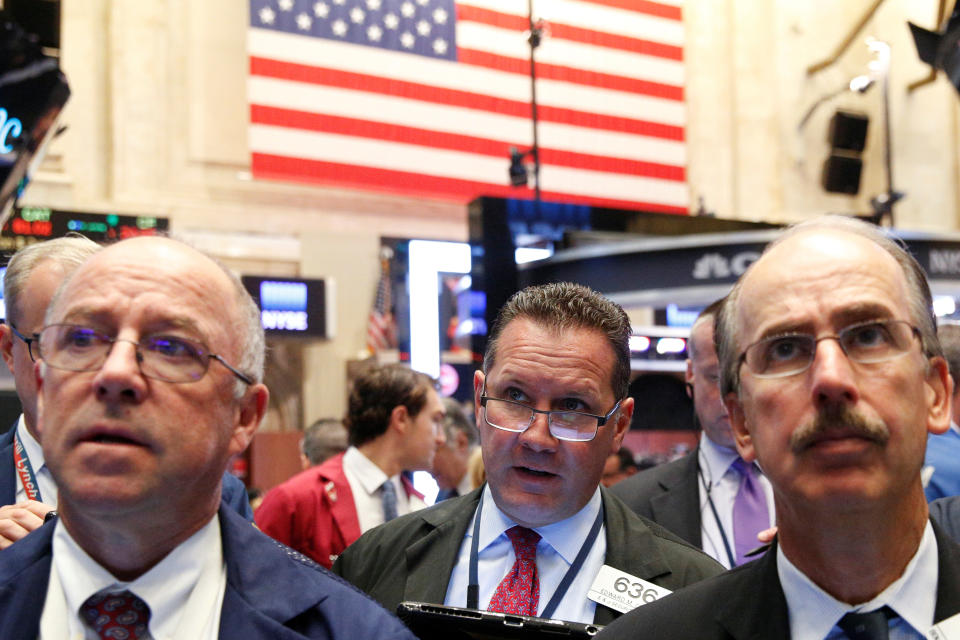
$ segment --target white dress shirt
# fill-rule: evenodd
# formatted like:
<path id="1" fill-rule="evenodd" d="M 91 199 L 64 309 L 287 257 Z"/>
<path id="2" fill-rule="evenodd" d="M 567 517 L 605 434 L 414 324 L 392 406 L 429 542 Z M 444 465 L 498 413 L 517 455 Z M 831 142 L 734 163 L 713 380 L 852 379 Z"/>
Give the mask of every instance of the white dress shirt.
<path id="1" fill-rule="evenodd" d="M 553 596 L 559 584 L 581 549 L 603 503 L 598 488 L 589 501 L 579 512 L 562 521 L 533 529 L 542 536 L 537 546 L 536 563 L 540 586 L 540 596 L 537 612 L 541 614 Z M 517 524 L 500 511 L 493 499 L 490 489 L 486 487 L 482 494 L 482 519 L 480 529 L 478 560 L 479 608 L 486 610 L 498 585 L 512 568 L 515 561 L 514 547 L 504 532 Z M 605 524 L 577 575 L 559 604 L 552 618 L 587 623 L 593 623 L 596 604 L 587 598 L 587 593 L 604 562 L 606 547 Z M 461 545 L 457 562 L 450 577 L 444 603 L 452 606 L 465 607 L 469 577 L 469 565 L 475 518 L 474 514 Z"/>
<path id="2" fill-rule="evenodd" d="M 850 611 L 869 612 L 888 605 L 899 615 L 890 629 L 890 640 L 918 639 L 923 640 L 927 631 L 933 626 L 938 577 L 938 549 L 932 526 L 928 520 L 920 545 L 900 577 L 869 602 L 851 605 L 838 601 L 814 583 L 787 558 L 780 546 L 777 550 L 777 569 L 789 611 L 791 638 L 795 640 L 832 640 L 846 637 L 836 624 L 843 615 Z"/>
<path id="3" fill-rule="evenodd" d="M 350 446 L 343 457 L 343 468 L 354 499 L 361 532 L 365 532 L 372 528 L 384 523 L 382 500 L 382 485 L 389 478 L 378 466 L 355 447 Z M 427 504 L 415 496 L 408 496 L 398 473 L 389 479 L 393 483 L 397 499 L 397 515 L 402 515 L 424 508 Z"/>
<path id="4" fill-rule="evenodd" d="M 40 639 L 45 640 L 97 640 L 98 636 L 80 618 L 79 609 L 90 596 L 105 589 L 111 592 L 129 590 L 146 602 L 150 610 L 149 637 L 155 640 L 214 640 L 218 639 L 221 609 L 226 585 L 226 569 L 223 558 L 219 520 L 215 515 L 210 522 L 173 550 L 155 566 L 132 582 L 119 581 L 86 553 L 75 541 L 61 522 L 57 522 L 53 537 L 53 558 L 49 583 L 40 623 Z"/>
<path id="5" fill-rule="evenodd" d="M 736 450 L 717 445 L 703 433 L 700 438 L 698 463 L 700 472 L 698 480 L 700 503 L 702 550 L 728 569 L 732 567 L 724 545 L 723 539 L 725 535 L 731 551 L 735 555 L 735 548 L 733 522 L 733 506 L 739 488 L 741 476 L 739 472 L 731 466 L 739 456 Z M 775 522 L 775 512 L 772 487 L 769 480 L 761 473 L 758 477 L 766 498 L 771 527 Z M 710 506 L 711 499 L 720 519 L 719 524 Z M 761 546 L 759 540 L 756 546 Z"/>
<path id="6" fill-rule="evenodd" d="M 16 435 L 22 444 L 35 476 L 43 503 L 56 508 L 58 496 L 56 483 L 45 463 L 42 447 L 26 428 L 23 414 L 21 414 L 16 427 Z M 16 469 L 14 468 L 16 492 L 16 502 L 22 502 L 27 500 L 27 495 L 21 479 Z"/>

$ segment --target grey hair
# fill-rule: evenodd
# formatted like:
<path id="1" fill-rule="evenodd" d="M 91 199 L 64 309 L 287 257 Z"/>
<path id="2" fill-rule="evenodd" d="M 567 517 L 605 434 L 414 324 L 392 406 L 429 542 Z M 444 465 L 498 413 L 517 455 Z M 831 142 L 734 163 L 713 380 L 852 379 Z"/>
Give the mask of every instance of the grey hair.
<path id="1" fill-rule="evenodd" d="M 908 292 L 907 303 L 911 318 L 919 330 L 923 352 L 927 359 L 944 355 L 936 332 L 936 319 L 932 309 L 932 297 L 925 273 L 917 261 L 906 249 L 902 241 L 888 235 L 881 228 L 854 218 L 832 215 L 828 215 L 796 224 L 789 227 L 775 240 L 765 248 L 759 260 L 750 266 L 737 282 L 725 300 L 715 324 L 715 337 L 721 369 L 721 391 L 724 396 L 731 392 L 740 394 L 740 347 L 738 343 L 740 329 L 736 313 L 743 282 L 768 252 L 791 237 L 813 230 L 837 230 L 860 236 L 874 243 L 893 257 L 900 266 L 907 282 Z"/>
<path id="2" fill-rule="evenodd" d="M 689 359 L 694 359 L 696 347 L 693 337 L 694 332 L 698 326 L 706 322 L 711 322 L 711 335 L 714 335 L 713 325 L 715 325 L 716 317 L 720 310 L 724 299 L 722 298 L 711 303 L 701 311 L 690 328 L 690 338 L 687 343 L 687 351 Z"/>
<path id="3" fill-rule="evenodd" d="M 946 360 L 948 365 L 950 375 L 953 378 L 955 387 L 954 392 L 960 391 L 960 352 L 960 325 L 956 324 L 943 324 L 938 329 L 937 334 Z"/>
<path id="4" fill-rule="evenodd" d="M 445 397 L 441 399 L 445 409 L 445 415 L 443 421 L 443 427 L 447 446 L 452 448 L 456 440 L 456 433 L 461 432 L 465 434 L 468 444 L 471 448 L 477 444 L 479 435 L 477 430 L 472 421 L 468 417 L 461 404 L 453 398 Z"/>
<path id="5" fill-rule="evenodd" d="M 628 393 L 630 374 L 630 362 L 629 341 L 631 330 L 629 318 L 620 306 L 586 286 L 568 282 L 560 282 L 528 287 L 514 294 L 500 310 L 490 332 L 484 356 L 483 368 L 485 375 L 493 368 L 501 334 L 508 324 L 516 318 L 527 318 L 542 326 L 558 330 L 574 329 L 595 329 L 604 333 L 616 357 L 611 383 L 616 398 L 625 398 Z"/>
<path id="6" fill-rule="evenodd" d="M 91 256 L 102 248 L 99 244 L 83 236 L 75 235 L 53 239 L 28 245 L 17 251 L 9 261 L 3 280 L 3 294 L 8 322 L 15 325 L 20 318 L 20 303 L 30 277 L 37 268 L 44 263 L 51 262 L 60 266 L 66 276 Z"/>

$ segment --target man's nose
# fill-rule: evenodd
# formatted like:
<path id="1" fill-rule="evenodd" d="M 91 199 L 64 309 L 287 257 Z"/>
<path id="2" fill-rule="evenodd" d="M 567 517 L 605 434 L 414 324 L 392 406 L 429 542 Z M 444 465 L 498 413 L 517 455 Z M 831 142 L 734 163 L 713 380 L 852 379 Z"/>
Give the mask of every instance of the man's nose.
<path id="1" fill-rule="evenodd" d="M 549 414 L 539 413 L 535 413 L 531 424 L 525 431 L 519 434 L 521 442 L 526 446 L 536 451 L 544 451 L 556 449 L 558 441 L 549 429 Z"/>
<path id="2" fill-rule="evenodd" d="M 129 340 L 117 340 L 111 346 L 106 358 L 94 378 L 95 392 L 99 398 L 108 401 L 126 400 L 131 401 L 140 401 L 146 391 L 146 381 L 140 369 L 140 356 L 137 343 Z"/>
<path id="3" fill-rule="evenodd" d="M 816 406 L 832 403 L 855 404 L 859 397 L 856 374 L 852 363 L 836 338 L 828 338 L 817 341 L 815 348 L 809 374 L 811 378 L 813 400 Z"/>

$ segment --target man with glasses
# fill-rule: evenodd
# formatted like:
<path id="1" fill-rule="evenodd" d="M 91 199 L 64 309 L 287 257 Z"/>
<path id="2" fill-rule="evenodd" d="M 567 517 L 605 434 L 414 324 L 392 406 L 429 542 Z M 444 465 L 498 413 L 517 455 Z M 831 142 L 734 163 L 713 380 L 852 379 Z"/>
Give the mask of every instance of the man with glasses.
<path id="1" fill-rule="evenodd" d="M 264 340 L 258 309 L 235 275 L 196 250 L 165 238 L 134 238 L 105 248 L 79 267 L 56 292 L 35 345 L 39 347 L 37 415 L 45 459 L 59 488 L 58 517 L 0 553 L 0 638 L 264 638 L 412 638 L 399 621 L 307 559 L 270 539 L 220 502 L 222 475 L 231 458 L 244 451 L 267 408 L 268 391 L 262 383 Z"/>
<path id="2" fill-rule="evenodd" d="M 760 559 L 630 613 L 600 635 L 609 638 L 790 638 L 794 640 L 848 638 L 926 638 L 932 626 L 960 612 L 960 549 L 929 516 L 921 479 L 927 433 L 942 433 L 949 427 L 951 383 L 935 330 L 930 291 L 921 267 L 905 250 L 876 227 L 851 219 L 828 217 L 795 226 L 770 245 L 734 287 L 720 315 L 718 326 L 721 384 L 739 452 L 744 459 L 760 463 L 773 486 L 779 530 L 775 543 Z M 954 637 L 942 628 L 934 637 Z"/>
<path id="3" fill-rule="evenodd" d="M 643 520 L 599 486 L 606 457 L 618 449 L 631 420 L 635 401 L 628 396 L 630 322 L 621 308 L 584 286 L 564 283 L 531 287 L 514 295 L 500 311 L 490 333 L 483 368 L 474 378 L 476 416 L 487 479 L 485 487 L 368 532 L 342 554 L 333 569 L 391 609 L 404 599 L 606 625 L 626 608 L 621 589 L 656 596 L 720 572 L 721 566 L 658 526 Z"/>
<path id="4" fill-rule="evenodd" d="M 43 324 L 43 316 L 56 289 L 71 272 L 101 248 L 98 244 L 80 235 L 31 244 L 16 252 L 7 265 L 3 281 L 6 322 L 0 325 L 0 351 L 13 377 L 23 413 L 12 428 L 0 437 L 0 506 L 0 549 L 8 546 L 42 525 L 45 516 L 57 506 L 57 485 L 45 463 L 36 425 L 36 407 L 37 389 L 35 365 L 38 356 L 37 333 Z M 224 474 L 223 500 L 251 521 L 253 516 L 243 483 L 231 474 Z"/>

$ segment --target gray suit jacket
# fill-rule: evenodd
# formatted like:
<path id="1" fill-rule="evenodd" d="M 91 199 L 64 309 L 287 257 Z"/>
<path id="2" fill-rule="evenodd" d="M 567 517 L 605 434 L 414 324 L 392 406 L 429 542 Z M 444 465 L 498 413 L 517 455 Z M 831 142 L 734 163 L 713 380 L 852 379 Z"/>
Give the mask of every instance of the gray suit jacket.
<path id="1" fill-rule="evenodd" d="M 604 630 L 598 637 L 602 640 L 633 640 L 641 637 L 645 640 L 692 638 L 699 640 L 747 640 L 790 639 L 787 603 L 778 577 L 775 546 L 771 548 L 763 557 L 647 605 L 637 608 Z M 934 619 L 938 622 L 960 611 L 960 546 L 953 542 L 934 521 L 939 557 L 939 579 Z"/>
<path id="2" fill-rule="evenodd" d="M 655 522 L 696 547 L 702 548 L 702 524 L 699 503 L 699 493 L 697 467 L 699 447 L 689 454 L 677 460 L 642 471 L 614 485 L 609 491 L 625 502 L 637 514 Z"/>
<path id="3" fill-rule="evenodd" d="M 341 554 L 332 570 L 356 585 L 393 612 L 402 600 L 443 603 L 451 573 L 457 561 L 460 547 L 481 495 L 480 488 L 465 496 L 444 501 L 430 508 L 412 513 L 369 531 Z M 635 576 L 674 590 L 723 572 L 722 566 L 657 525 L 636 516 L 619 500 L 601 488 L 604 505 L 607 549 L 605 563 Z M 594 622 L 606 625 L 621 614 L 612 609 L 597 604 Z"/>

